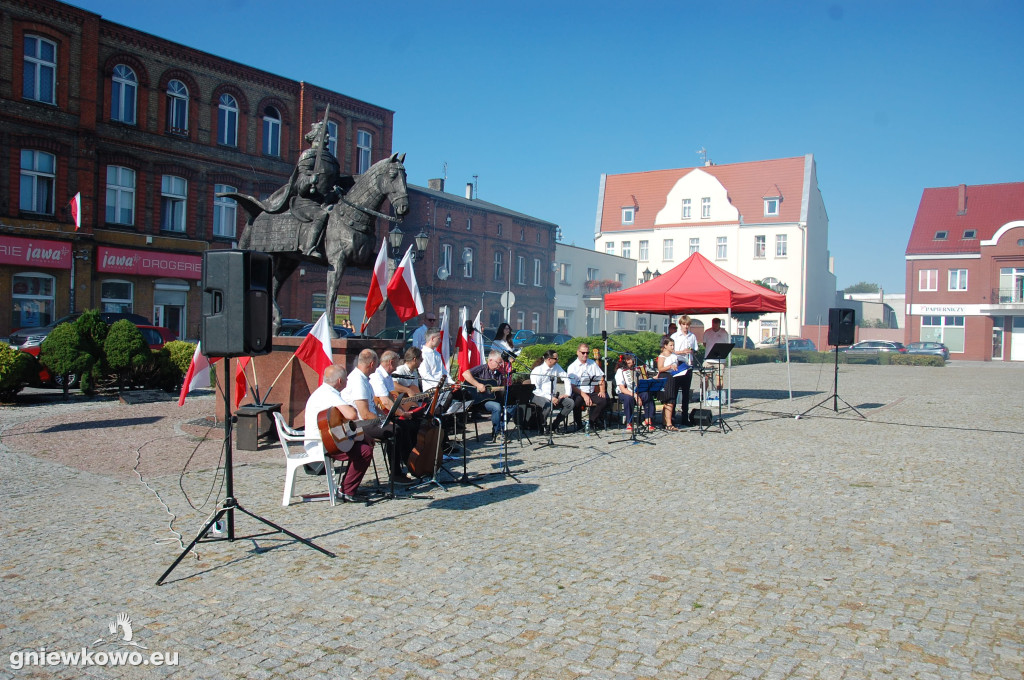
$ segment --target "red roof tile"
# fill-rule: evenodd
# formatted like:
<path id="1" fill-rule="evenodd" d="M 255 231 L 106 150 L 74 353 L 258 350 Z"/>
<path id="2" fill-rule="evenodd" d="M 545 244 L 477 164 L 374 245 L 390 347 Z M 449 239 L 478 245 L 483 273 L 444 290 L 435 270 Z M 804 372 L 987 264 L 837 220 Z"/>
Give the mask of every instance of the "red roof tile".
<path id="1" fill-rule="evenodd" d="M 739 212 L 745 223 L 799 222 L 804 189 L 803 184 L 807 156 L 721 165 L 607 175 L 606 179 L 600 229 L 605 232 L 653 229 L 656 216 L 665 206 L 667 196 L 677 181 L 696 170 L 701 170 L 713 176 L 725 187 L 731 203 Z M 782 198 L 779 216 L 764 217 L 764 197 L 767 187 L 777 188 Z M 693 205 L 693 219 L 681 220 L 671 226 L 707 226 L 709 221 L 700 219 L 700 201 Z M 634 205 L 634 196 L 639 207 L 632 225 L 621 225 L 621 208 Z M 661 223 L 658 227 L 670 226 Z"/>
<path id="2" fill-rule="evenodd" d="M 1011 221 L 1024 219 L 1024 183 L 1006 183 L 998 184 L 965 186 L 965 212 L 959 215 L 960 186 L 924 189 L 905 255 L 952 254 L 980 253 L 980 240 L 990 239 L 1000 227 Z M 964 231 L 976 230 L 976 239 L 963 239 Z M 943 240 L 935 238 L 937 233 L 945 231 L 947 237 Z"/>

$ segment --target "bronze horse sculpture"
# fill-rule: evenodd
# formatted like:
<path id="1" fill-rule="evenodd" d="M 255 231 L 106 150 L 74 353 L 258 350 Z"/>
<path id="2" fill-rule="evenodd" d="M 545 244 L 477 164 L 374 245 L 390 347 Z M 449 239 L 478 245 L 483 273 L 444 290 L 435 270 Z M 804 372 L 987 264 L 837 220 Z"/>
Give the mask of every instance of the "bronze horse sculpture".
<path id="1" fill-rule="evenodd" d="M 375 229 L 377 216 L 396 223 L 405 216 L 409 208 L 404 154 L 397 153 L 374 164 L 364 173 L 356 177 L 353 185 L 330 211 L 326 227 L 316 249 L 318 257 L 304 255 L 298 245 L 301 224 L 290 214 L 269 214 L 258 200 L 250 196 L 236 193 L 222 194 L 238 201 L 250 216 L 238 244 L 239 248 L 263 251 L 272 255 L 274 270 L 273 296 L 274 300 L 273 320 L 275 333 L 281 326 L 281 312 L 277 300 L 279 289 L 302 262 L 328 264 L 326 308 L 329 319 L 333 317 L 340 282 L 346 266 L 367 268 L 372 265 L 379 243 L 376 238 Z M 385 199 L 389 201 L 397 217 L 383 215 L 379 211 Z"/>

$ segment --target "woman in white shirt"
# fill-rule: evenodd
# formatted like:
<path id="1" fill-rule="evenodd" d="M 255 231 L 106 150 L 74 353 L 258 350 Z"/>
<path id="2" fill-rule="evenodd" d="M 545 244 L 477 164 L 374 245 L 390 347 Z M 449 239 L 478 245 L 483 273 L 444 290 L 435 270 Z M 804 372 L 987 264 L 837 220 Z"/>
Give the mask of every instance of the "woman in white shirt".
<path id="1" fill-rule="evenodd" d="M 627 432 L 633 430 L 633 414 L 634 408 L 642 409 L 644 419 L 642 425 L 638 424 L 640 428 L 644 427 L 651 431 L 655 429 L 653 425 L 653 417 L 654 407 L 652 394 L 636 395 L 636 384 L 639 378 L 635 366 L 635 357 L 631 354 L 625 356 L 623 365 L 617 369 L 615 376 L 616 389 L 622 400 Z"/>
<path id="2" fill-rule="evenodd" d="M 508 323 L 503 323 L 499 325 L 491 344 L 493 349 L 496 349 L 508 354 L 514 354 L 513 341 L 513 335 L 511 327 Z"/>
<path id="3" fill-rule="evenodd" d="M 676 380 L 673 376 L 677 369 L 678 363 L 678 357 L 674 351 L 674 341 L 670 338 L 664 338 L 661 345 L 661 353 L 656 357 L 658 373 L 657 377 L 666 379 L 665 386 L 661 394 L 661 399 L 663 406 L 663 420 L 665 430 L 673 432 L 680 431 L 673 424 L 676 398 L 678 390 Z"/>

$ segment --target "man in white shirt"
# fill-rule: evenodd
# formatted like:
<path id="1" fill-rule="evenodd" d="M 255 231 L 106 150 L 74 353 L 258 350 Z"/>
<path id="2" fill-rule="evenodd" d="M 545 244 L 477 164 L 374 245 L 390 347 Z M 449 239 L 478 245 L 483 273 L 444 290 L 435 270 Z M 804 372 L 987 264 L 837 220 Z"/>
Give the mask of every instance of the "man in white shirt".
<path id="1" fill-rule="evenodd" d="M 440 331 L 434 329 L 427 333 L 425 343 L 422 350 L 423 358 L 420 371 L 424 391 L 430 390 L 439 385 L 444 385 L 450 383 L 451 379 L 445 366 L 442 357 L 437 349 L 440 344 Z"/>
<path id="2" fill-rule="evenodd" d="M 346 378 L 343 368 L 332 364 L 325 369 L 322 383 L 308 398 L 305 408 L 305 437 L 304 446 L 307 451 L 322 450 L 323 445 L 317 420 L 320 413 L 333 406 L 339 408 L 346 419 L 353 420 L 358 418 L 357 411 L 341 396 L 341 390 L 346 386 Z M 342 456 L 334 456 L 340 459 L 347 459 L 349 463 L 341 488 L 343 502 L 356 502 L 362 499 L 356 495 L 363 477 L 371 462 L 373 453 L 373 443 L 364 439 L 353 442 L 352 448 Z"/>
<path id="3" fill-rule="evenodd" d="M 404 363 L 396 367 L 393 373 L 394 380 L 396 384 L 396 389 L 403 390 L 408 394 L 417 394 L 423 391 L 420 386 L 420 378 L 418 370 L 422 362 L 422 350 L 411 346 L 405 353 L 404 358 Z"/>
<path id="4" fill-rule="evenodd" d="M 709 355 L 712 349 L 716 344 L 723 343 L 730 343 L 731 339 L 729 334 L 725 329 L 721 328 L 721 319 L 716 317 L 712 319 L 712 326 L 704 332 L 703 339 L 705 346 L 705 358 Z M 717 389 L 722 390 L 722 378 L 721 373 L 719 370 Z M 711 360 L 711 363 L 721 365 L 721 360 Z"/>
<path id="5" fill-rule="evenodd" d="M 395 445 L 391 450 L 391 465 L 396 474 L 396 480 L 408 479 L 408 475 L 402 471 L 402 465 L 408 465 L 409 456 L 415 441 L 419 423 L 411 419 L 402 419 L 408 412 L 404 401 L 396 412 L 393 421 L 395 437 Z M 394 404 L 393 394 L 397 391 L 391 374 L 395 371 L 398 358 L 397 352 L 389 350 L 381 354 L 380 363 L 369 378 L 375 401 L 389 413 Z M 410 407 L 414 404 L 410 402 Z"/>
<path id="6" fill-rule="evenodd" d="M 542 408 L 543 417 L 546 422 L 554 408 L 558 408 L 560 412 L 551 425 L 552 430 L 557 429 L 561 422 L 571 414 L 575 405 L 572 395 L 572 386 L 568 375 L 558 363 L 558 350 L 549 348 L 543 355 L 542 362 L 531 371 L 530 377 L 531 383 L 535 386 L 532 401 Z M 564 384 L 564 391 L 561 397 L 557 394 L 557 386 L 560 379 Z M 542 423 L 542 429 L 548 429 Z"/>
<path id="7" fill-rule="evenodd" d="M 412 338 L 412 346 L 421 350 L 426 343 L 426 335 L 432 330 L 436 328 L 437 320 L 437 315 L 433 312 L 426 312 L 424 315 L 424 323 L 414 331 Z"/>
<path id="8" fill-rule="evenodd" d="M 364 432 L 374 440 L 378 439 L 391 440 L 386 442 L 389 458 L 391 462 L 391 477 L 398 484 L 414 479 L 402 470 L 400 465 L 393 464 L 403 455 L 408 458 L 408 446 L 403 450 L 396 446 L 394 425 L 390 423 L 385 429 L 376 424 L 378 419 L 385 414 L 380 414 L 375 407 L 373 387 L 370 382 L 370 377 L 378 367 L 378 356 L 374 350 L 367 348 L 360 352 L 355 366 L 348 376 L 348 383 L 342 394 L 342 398 L 356 409 L 360 420 L 371 420 L 375 423 L 363 427 Z"/>
<path id="9" fill-rule="evenodd" d="M 573 399 L 575 403 L 575 420 L 578 427 L 581 423 L 581 413 L 584 406 L 589 407 L 589 422 L 592 427 L 596 427 L 600 421 L 599 417 L 608 403 L 606 395 L 606 383 L 604 373 L 594 360 L 588 358 L 590 349 L 586 343 L 579 345 L 576 359 L 567 370 L 572 386 Z"/>
<path id="10" fill-rule="evenodd" d="M 674 344 L 674 351 L 679 361 L 684 362 L 688 365 L 693 366 L 694 362 L 693 353 L 698 347 L 697 337 L 690 331 L 691 321 L 687 315 L 679 316 L 678 323 L 679 330 L 670 336 Z"/>

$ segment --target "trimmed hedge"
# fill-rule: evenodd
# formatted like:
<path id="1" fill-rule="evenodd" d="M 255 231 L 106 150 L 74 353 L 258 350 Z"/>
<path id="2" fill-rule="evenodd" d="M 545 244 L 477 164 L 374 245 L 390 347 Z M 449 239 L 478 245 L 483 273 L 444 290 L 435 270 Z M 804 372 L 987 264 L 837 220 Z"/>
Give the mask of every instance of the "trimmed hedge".
<path id="1" fill-rule="evenodd" d="M 31 356 L 12 347 L 6 343 L 0 343 L 0 400 L 10 400 L 31 380 L 33 360 Z"/>

